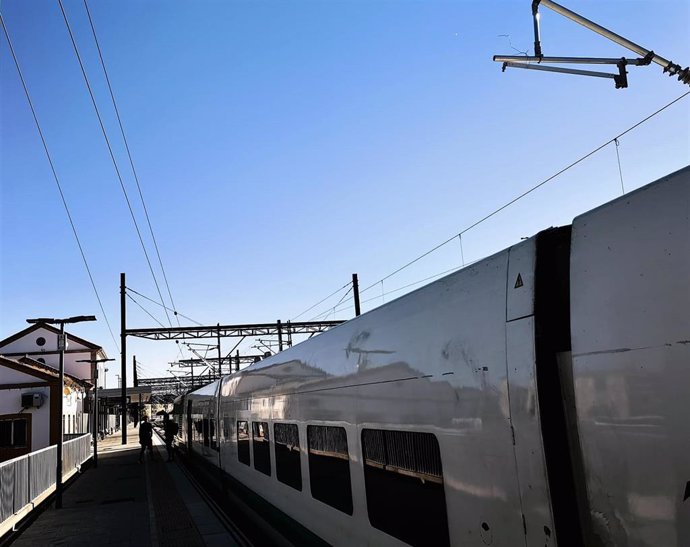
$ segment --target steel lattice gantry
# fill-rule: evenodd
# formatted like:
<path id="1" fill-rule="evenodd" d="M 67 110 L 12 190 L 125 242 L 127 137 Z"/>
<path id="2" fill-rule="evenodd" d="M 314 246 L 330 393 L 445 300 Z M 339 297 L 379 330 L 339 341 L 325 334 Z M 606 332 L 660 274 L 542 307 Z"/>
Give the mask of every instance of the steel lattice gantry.
<path id="1" fill-rule="evenodd" d="M 153 340 L 171 340 L 194 339 L 225 337 L 249 337 L 275 335 L 279 337 L 300 334 L 318 334 L 345 322 L 341 320 L 331 320 L 329 321 L 285 322 L 233 325 L 222 325 L 187 327 L 155 328 L 140 328 L 126 329 L 123 333 L 127 336 L 131 336 Z"/>
<path id="2" fill-rule="evenodd" d="M 152 395 L 159 395 L 168 393 L 181 394 L 208 384 L 221 376 L 217 375 L 206 375 L 193 378 L 187 377 L 173 377 L 143 378 L 139 379 L 139 386 L 151 386 Z"/>

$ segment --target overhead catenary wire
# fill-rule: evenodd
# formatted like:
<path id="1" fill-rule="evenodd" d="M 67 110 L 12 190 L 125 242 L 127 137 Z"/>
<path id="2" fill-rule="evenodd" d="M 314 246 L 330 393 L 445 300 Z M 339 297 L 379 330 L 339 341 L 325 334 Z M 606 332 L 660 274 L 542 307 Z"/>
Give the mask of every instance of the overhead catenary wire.
<path id="1" fill-rule="evenodd" d="M 94 109 L 103 135 L 118 179 L 137 234 L 156 288 L 162 303 L 165 303 L 142 236 L 121 174 L 109 139 L 87 75 L 68 19 L 63 5 L 62 0 L 57 0 L 76 56 Z M 165 314 L 171 327 L 172 325 L 166 306 Z"/>
<path id="2" fill-rule="evenodd" d="M 690 95 L 690 91 L 681 95 L 663 106 L 633 125 L 579 158 L 557 172 L 523 192 L 509 201 L 449 238 L 382 278 L 363 289 L 360 294 L 365 292 L 381 284 L 386 280 L 400 272 L 453 241 L 456 237 L 461 236 L 481 224 L 525 197 L 598 152 L 618 139 L 627 134 L 662 112 L 677 102 Z"/>
<path id="3" fill-rule="evenodd" d="M 127 291 L 131 292 L 161 307 L 167 307 L 160 302 L 153 299 L 135 290 L 130 287 L 125 287 Z M 166 308 L 170 311 L 174 312 L 181 317 L 191 322 L 196 324 L 198 326 L 203 326 L 203 324 L 177 311 L 170 308 Z"/>
<path id="4" fill-rule="evenodd" d="M 341 291 L 347 287 L 352 285 L 352 282 L 349 282 L 344 285 L 327 296 L 318 302 L 291 319 L 292 322 L 297 319 L 313 309 L 334 296 Z"/>
<path id="5" fill-rule="evenodd" d="M 149 229 L 168 294 L 173 310 L 176 308 L 160 253 L 159 249 L 141 187 L 139 179 L 134 163 L 124 128 L 104 60 L 95 28 L 88 5 L 87 0 L 83 0 L 86 12 L 92 32 L 105 78 L 122 137 L 142 205 Z M 175 314 L 177 320 L 178 326 L 180 326 L 179 317 Z"/>
<path id="6" fill-rule="evenodd" d="M 126 293 L 126 296 L 140 308 L 159 325 L 163 328 L 166 328 L 164 324 L 162 323 L 151 313 L 141 304 L 128 293 Z"/>
<path id="7" fill-rule="evenodd" d="M 116 348 L 120 351 L 119 345 L 116 339 L 105 311 L 82 245 L 66 199 L 50 153 L 40 124 L 25 80 L 22 72 L 4 20 L 0 12 L 0 21 L 16 68 L 38 132 L 55 181 L 59 192 L 62 203 L 66 213 L 93 290 L 107 326 Z"/>
<path id="8" fill-rule="evenodd" d="M 360 304 L 365 304 L 369 302 L 377 300 L 385 296 L 396 293 L 424 282 L 429 281 L 456 271 L 473 264 L 477 261 L 476 260 L 469 263 L 449 269 L 413 282 L 367 299 L 363 300 Z M 319 320 L 323 317 L 333 313 L 337 313 L 342 311 L 348 309 L 350 300 L 353 300 L 354 296 L 353 296 L 344 301 L 344 306 L 338 307 L 340 303 L 333 307 L 326 310 L 320 314 L 309 320 Z"/>

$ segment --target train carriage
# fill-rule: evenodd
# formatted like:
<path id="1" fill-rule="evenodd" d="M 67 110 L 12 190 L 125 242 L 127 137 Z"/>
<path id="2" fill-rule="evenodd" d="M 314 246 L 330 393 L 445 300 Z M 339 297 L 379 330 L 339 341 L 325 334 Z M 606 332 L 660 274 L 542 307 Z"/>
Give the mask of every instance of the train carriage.
<path id="1" fill-rule="evenodd" d="M 690 432 L 685 400 L 690 382 L 690 167 L 574 219 L 573 225 L 548 230 L 193 393 L 180 404 L 188 447 L 222 472 L 329 543 L 343 545 L 581 545 L 678 546 L 690 544 L 690 460 L 686 455 Z"/>

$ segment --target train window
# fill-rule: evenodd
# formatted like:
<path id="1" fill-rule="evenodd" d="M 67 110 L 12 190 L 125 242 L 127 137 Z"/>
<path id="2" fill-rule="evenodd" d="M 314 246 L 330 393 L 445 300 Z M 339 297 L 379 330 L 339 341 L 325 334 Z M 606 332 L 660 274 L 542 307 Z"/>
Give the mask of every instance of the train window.
<path id="1" fill-rule="evenodd" d="M 237 421 L 237 446 L 238 460 L 243 463 L 249 466 L 250 464 L 250 449 L 249 442 L 248 421 Z"/>
<path id="2" fill-rule="evenodd" d="M 271 476 L 270 453 L 268 422 L 252 422 L 252 436 L 254 456 L 254 468 L 267 475 Z"/>
<path id="3" fill-rule="evenodd" d="M 373 526 L 413 546 L 432 545 L 449 545 L 449 538 L 441 459 L 438 441 L 433 434 L 403 431 L 363 429 L 361 434 L 368 517 Z"/>
<path id="4" fill-rule="evenodd" d="M 275 423 L 274 426 L 274 437 L 276 464 L 276 476 L 278 480 L 300 491 L 302 490 L 302 482 L 300 456 L 300 446 L 299 441 L 298 428 L 296 424 Z"/>
<path id="5" fill-rule="evenodd" d="M 310 489 L 313 497 L 345 513 L 352 515 L 353 507 L 350 477 L 350 465 L 346 432 L 343 427 L 327 426 L 311 426 L 307 427 L 309 468 L 310 474 Z"/>

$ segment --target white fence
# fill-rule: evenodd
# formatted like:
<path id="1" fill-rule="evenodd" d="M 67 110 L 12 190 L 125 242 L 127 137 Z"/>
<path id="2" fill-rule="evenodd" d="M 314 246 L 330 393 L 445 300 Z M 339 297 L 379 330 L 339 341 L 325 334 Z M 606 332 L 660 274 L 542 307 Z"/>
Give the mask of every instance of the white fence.
<path id="1" fill-rule="evenodd" d="M 43 495 L 54 489 L 56 481 L 57 447 L 54 445 L 5 462 L 0 463 L 0 537 L 6 531 L 3 525 L 33 502 Z M 63 479 L 67 478 L 86 461 L 92 457 L 91 434 L 84 434 L 77 438 L 64 442 L 63 447 L 63 461 L 62 469 Z"/>

